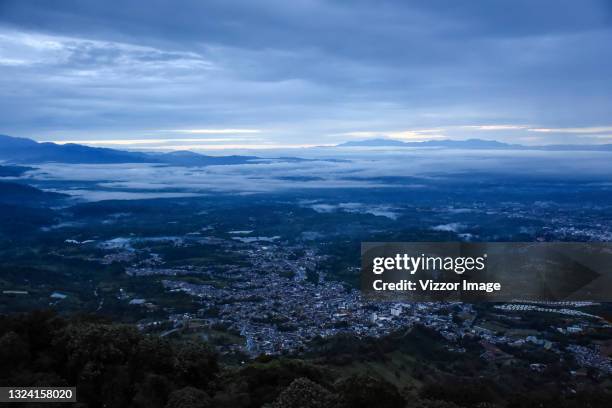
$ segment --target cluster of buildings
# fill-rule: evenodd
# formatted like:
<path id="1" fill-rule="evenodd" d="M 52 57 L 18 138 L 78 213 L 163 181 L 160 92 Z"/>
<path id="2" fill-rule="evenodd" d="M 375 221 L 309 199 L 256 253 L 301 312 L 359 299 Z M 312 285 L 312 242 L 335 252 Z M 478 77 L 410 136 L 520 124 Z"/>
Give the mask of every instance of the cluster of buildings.
<path id="1" fill-rule="evenodd" d="M 541 307 L 536 305 L 530 304 L 505 304 L 501 305 L 496 305 L 495 308 L 500 310 L 518 312 L 533 311 L 550 313 L 554 313 L 571 316 L 578 317 L 582 317 L 599 318 L 598 316 L 577 310 L 564 308 Z M 565 303 L 572 303 L 570 302 L 562 302 Z"/>
<path id="2" fill-rule="evenodd" d="M 126 268 L 127 274 L 133 276 L 162 276 L 162 284 L 167 292 L 182 292 L 190 295 L 198 306 L 198 312 L 173 314 L 165 321 L 143 323 L 142 329 L 163 331 L 164 336 L 189 328 L 221 330 L 243 340 L 223 347 L 228 352 L 239 351 L 254 356 L 261 354 L 277 354 L 305 350 L 312 340 L 347 333 L 359 337 L 380 337 L 418 324 L 438 332 L 447 342 L 447 350 L 459 353 L 466 352 L 459 340 L 467 337 L 477 340 L 482 347 L 481 358 L 496 363 L 513 361 L 512 348 L 531 347 L 540 348 L 561 354 L 564 350 L 560 345 L 549 340 L 546 334 L 517 335 L 497 330 L 484 322 L 471 304 L 456 302 L 407 303 L 373 301 L 362 296 L 360 292 L 336 281 L 327 280 L 320 266 L 327 258 L 310 247 L 299 245 L 294 246 L 268 239 L 251 241 L 215 238 L 214 244 L 221 244 L 239 260 L 235 265 L 215 265 L 214 269 L 190 265 L 167 267 L 159 255 L 151 254 Z M 577 309 L 597 305 L 591 302 L 540 302 L 518 301 L 512 303 L 495 305 L 494 309 L 505 314 L 510 321 L 523 312 L 540 312 L 561 314 L 564 318 L 587 320 L 596 319 L 602 324 L 599 317 Z M 612 372 L 611 360 L 594 349 L 582 346 L 572 346 L 565 351 L 572 353 L 580 366 L 597 368 L 603 372 Z M 584 329 L 580 324 L 572 324 L 565 327 L 556 327 L 556 334 L 579 335 Z M 132 306 L 150 306 L 145 299 L 127 299 Z M 195 275 L 199 273 L 207 275 L 204 280 L 182 279 L 182 275 Z M 540 373 L 545 369 L 545 365 L 533 362 L 529 368 Z M 118 251 L 131 252 L 122 241 Z M 181 241 L 172 245 L 183 245 Z"/>
<path id="3" fill-rule="evenodd" d="M 607 374 L 612 374 L 612 363 L 611 359 L 603 355 L 598 345 L 589 347 L 578 345 L 569 345 L 567 348 L 573 355 L 577 363 L 582 366 L 596 369 Z"/>
<path id="4" fill-rule="evenodd" d="M 163 280 L 164 287 L 170 291 L 182 291 L 198 299 L 201 306 L 200 316 L 193 316 L 211 326 L 222 327 L 245 338 L 244 351 L 252 355 L 271 354 L 301 350 L 312 340 L 318 337 L 328 337 L 341 333 L 350 333 L 359 337 L 379 337 L 401 328 L 408 327 L 443 306 L 439 304 L 419 305 L 392 303 L 377 303 L 365 300 L 357 290 L 346 288 L 343 284 L 325 280 L 323 276 L 317 274 L 315 281 L 308 276 L 322 259 L 311 250 L 300 249 L 301 256 L 297 257 L 291 249 L 268 244 L 243 251 L 253 265 L 249 268 L 237 268 L 223 273 L 224 281 L 223 286 L 208 284 L 196 284 L 178 280 Z M 210 316 L 209 310 L 215 310 L 214 316 Z"/>

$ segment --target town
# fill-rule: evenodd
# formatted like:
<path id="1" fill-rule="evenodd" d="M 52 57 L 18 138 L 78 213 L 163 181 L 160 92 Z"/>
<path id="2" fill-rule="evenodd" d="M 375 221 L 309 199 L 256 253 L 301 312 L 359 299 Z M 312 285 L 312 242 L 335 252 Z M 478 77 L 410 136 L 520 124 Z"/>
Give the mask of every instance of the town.
<path id="1" fill-rule="evenodd" d="M 606 320 L 596 315 L 579 310 L 598 306 L 593 302 L 546 302 L 520 301 L 493 305 L 491 310 L 501 314 L 480 313 L 474 305 L 460 302 L 382 302 L 369 299 L 356 289 L 327 278 L 319 266 L 328 258 L 311 248 L 267 240 L 217 239 L 215 243 L 234 253 L 236 258 L 245 260 L 248 267 L 228 265 L 214 269 L 200 269 L 188 266 L 181 268 L 165 268 L 158 254 L 125 270 L 132 276 L 163 276 L 162 285 L 168 293 L 180 292 L 189 295 L 198 306 L 195 312 L 169 313 L 167 321 L 152 321 L 145 319 L 139 324 L 140 330 L 171 336 L 198 333 L 207 340 L 212 332 L 222 332 L 235 341 L 216 344 L 221 353 L 243 353 L 254 358 L 260 354 L 281 355 L 304 352 L 312 341 L 318 338 L 331 338 L 339 334 L 349 334 L 358 338 L 378 338 L 418 326 L 434 330 L 447 342 L 446 349 L 456 353 L 466 352 L 460 345 L 462 339 L 477 339 L 482 347 L 481 358 L 494 363 L 506 363 L 513 360 L 512 350 L 527 348 L 571 355 L 585 368 L 595 368 L 603 374 L 612 374 L 609 347 L 572 345 L 563 346 L 560 341 L 548 340 L 552 334 L 572 338 L 594 331 L 612 328 Z M 511 329 L 501 330 L 504 321 L 518 321 L 525 312 L 547 313 L 573 318 L 575 323 L 565 326 L 552 326 L 543 331 Z M 145 299 L 130 298 L 122 292 L 118 295 L 135 307 L 154 307 Z M 194 283 L 180 276 L 199 273 L 207 275 L 208 283 Z M 184 240 L 168 239 L 173 245 L 187 245 L 192 236 Z M 542 363 L 532 363 L 532 370 L 542 370 Z"/>

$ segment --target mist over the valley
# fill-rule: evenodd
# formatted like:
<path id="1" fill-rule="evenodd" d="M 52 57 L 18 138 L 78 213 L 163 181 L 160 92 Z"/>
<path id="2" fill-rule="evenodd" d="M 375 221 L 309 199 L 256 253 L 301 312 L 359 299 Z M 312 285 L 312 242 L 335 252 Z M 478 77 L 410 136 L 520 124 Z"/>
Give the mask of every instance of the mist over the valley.
<path id="1" fill-rule="evenodd" d="M 612 152 L 566 152 L 535 151 L 412 149 L 335 149 L 306 149 L 299 151 L 300 156 L 312 160 L 292 161 L 272 159 L 243 164 L 188 167 L 151 163 L 87 164 L 46 163 L 37 164 L 19 178 L 41 188 L 66 193 L 79 199 L 90 201 L 109 199 L 131 199 L 175 197 L 223 193 L 249 194 L 254 193 L 287 191 L 303 189 L 340 189 L 373 188 L 412 189 L 426 190 L 434 184 L 455 178 L 462 183 L 478 182 L 483 179 L 510 178 L 516 182 L 532 182 L 540 180 L 586 184 L 595 183 L 605 189 L 612 184 Z"/>

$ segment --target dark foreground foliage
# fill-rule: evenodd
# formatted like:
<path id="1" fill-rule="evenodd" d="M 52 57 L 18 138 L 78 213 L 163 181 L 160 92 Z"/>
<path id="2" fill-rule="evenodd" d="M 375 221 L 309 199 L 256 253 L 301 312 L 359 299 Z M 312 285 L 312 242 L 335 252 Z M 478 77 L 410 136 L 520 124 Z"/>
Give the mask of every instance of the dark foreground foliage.
<path id="1" fill-rule="evenodd" d="M 35 312 L 30 314 L 11 316 L 0 316 L 0 386 L 77 386 L 78 406 L 85 407 L 199 408 L 220 407 L 260 407 L 270 403 L 274 407 L 329 407 L 340 408 L 351 406 L 344 403 L 349 397 L 355 400 L 355 386 L 350 386 L 351 378 L 346 379 L 334 389 L 334 377 L 325 369 L 297 360 L 262 358 L 238 368 L 220 367 L 216 353 L 203 342 L 172 341 L 142 334 L 131 326 L 114 324 L 90 317 L 65 319 L 50 312 Z M 380 407 L 399 408 L 405 404 L 394 385 L 386 384 L 380 390 L 382 400 L 392 401 Z M 368 379 L 359 379 L 363 384 Z"/>
<path id="2" fill-rule="evenodd" d="M 519 394 L 508 392 L 491 380 L 465 379 L 457 382 L 457 377 L 426 376 L 419 390 L 399 389 L 394 385 L 380 378 L 365 374 L 338 374 L 337 366 L 318 365 L 297 359 L 261 357 L 240 366 L 227 366 L 220 363 L 217 354 L 203 342 L 170 340 L 142 334 L 132 326 L 113 324 L 94 317 L 75 317 L 67 319 L 50 312 L 36 312 L 28 314 L 0 317 L 0 386 L 76 386 L 79 403 L 65 405 L 74 407 L 195 408 L 354 408 L 502 407 L 522 408 L 541 407 L 611 407 L 610 393 L 598 388 L 594 392 L 577 394 L 571 399 L 565 398 L 554 388 Z"/>
<path id="3" fill-rule="evenodd" d="M 80 319 L 65 320 L 47 312 L 40 312 L 16 317 L 1 317 L 0 322 L 0 380 L 3 386 L 63 386 L 78 385 L 77 394 L 80 402 L 89 407 L 154 407 L 177 406 L 175 401 L 186 400 L 196 390 L 205 396 L 219 370 L 215 353 L 203 343 L 184 342 L 171 343 L 159 338 L 144 336 L 131 326 L 118 325 Z M 186 407 L 202 405 L 182 404 Z M 195 385 L 198 389 L 188 388 Z M 207 399 L 198 397 L 198 401 Z"/>

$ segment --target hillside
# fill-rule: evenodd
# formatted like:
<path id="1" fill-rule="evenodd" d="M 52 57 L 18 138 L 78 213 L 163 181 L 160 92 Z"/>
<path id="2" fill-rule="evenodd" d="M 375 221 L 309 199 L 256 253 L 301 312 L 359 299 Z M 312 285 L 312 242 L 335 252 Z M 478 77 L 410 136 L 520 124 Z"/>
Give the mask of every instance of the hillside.
<path id="1" fill-rule="evenodd" d="M 10 182 L 0 181 L 0 203 L 7 204 L 18 204 L 28 206 L 59 200 L 68 197 L 67 195 L 53 192 L 47 192 L 28 185 Z"/>
<path id="2" fill-rule="evenodd" d="M 92 147 L 76 144 L 67 144 L 61 145 L 47 142 L 40 143 L 30 139 L 0 135 L 0 159 L 9 163 L 26 164 L 52 162 L 78 164 L 106 164 L 129 163 L 156 163 L 180 166 L 196 166 L 241 164 L 250 162 L 259 158 L 252 156 L 209 156 L 187 151 L 164 153 L 131 152 L 107 148 Z"/>

